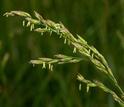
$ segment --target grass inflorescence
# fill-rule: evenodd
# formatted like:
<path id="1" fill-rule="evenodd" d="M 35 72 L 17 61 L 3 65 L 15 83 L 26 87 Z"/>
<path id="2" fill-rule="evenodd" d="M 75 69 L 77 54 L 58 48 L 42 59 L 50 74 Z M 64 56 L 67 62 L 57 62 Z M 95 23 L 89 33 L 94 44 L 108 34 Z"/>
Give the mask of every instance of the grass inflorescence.
<path id="1" fill-rule="evenodd" d="M 50 20 L 47 20 L 42 17 L 39 13 L 35 12 L 34 13 L 35 17 L 36 17 L 35 19 L 29 14 L 25 12 L 19 11 L 13 11 L 3 14 L 6 16 L 16 16 L 14 15 L 21 16 L 23 19 L 23 26 L 30 27 L 30 30 L 33 31 L 41 33 L 42 36 L 45 32 L 47 32 L 51 35 L 53 32 L 57 34 L 59 37 L 60 38 L 64 38 L 64 44 L 72 45 L 74 49 L 73 48 L 73 53 L 78 53 L 85 57 L 90 61 L 91 61 L 94 66 L 103 74 L 107 75 L 108 77 L 113 83 L 118 90 L 119 92 L 119 94 L 118 94 L 104 85 L 103 83 L 98 81 L 98 80 L 93 81 L 87 80 L 80 74 L 77 74 L 77 79 L 82 83 L 88 84 L 87 85 L 87 92 L 88 92 L 90 87 L 98 87 L 104 91 L 112 95 L 115 101 L 117 101 L 120 105 L 124 106 L 124 93 L 113 74 L 107 62 L 103 56 L 103 55 L 98 52 L 97 49 L 92 46 L 89 45 L 81 36 L 77 35 L 76 34 L 76 38 L 73 34 L 72 35 L 69 31 L 62 23 L 56 23 Z M 44 69 L 45 68 L 48 67 L 52 72 L 54 64 L 74 63 L 76 63 L 81 61 L 84 59 L 81 57 L 75 57 L 58 54 L 60 55 L 55 55 L 54 58 L 40 58 L 33 60 L 30 61 L 30 63 L 34 65 L 37 64 L 42 64 Z"/>

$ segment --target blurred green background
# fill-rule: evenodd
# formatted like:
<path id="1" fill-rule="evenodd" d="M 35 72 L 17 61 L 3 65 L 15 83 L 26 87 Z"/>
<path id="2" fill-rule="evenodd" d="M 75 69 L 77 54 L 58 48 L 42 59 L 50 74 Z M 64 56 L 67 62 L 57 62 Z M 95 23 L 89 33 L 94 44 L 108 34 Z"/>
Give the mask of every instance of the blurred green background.
<path id="1" fill-rule="evenodd" d="M 3 14 L 8 11 L 16 10 L 20 10 L 28 12 L 32 14 L 34 10 L 40 13 L 46 18 L 50 19 L 56 22 L 61 21 L 74 35 L 77 34 L 81 35 L 91 45 L 95 46 L 105 57 L 109 64 L 122 89 L 124 89 L 124 37 L 124 0 L 0 0 L 0 107 L 100 107 L 121 107 L 113 99 L 110 95 L 105 93 L 99 89 L 91 88 L 89 93 L 86 93 L 86 85 L 84 84 L 81 91 L 78 90 L 78 85 L 80 84 L 76 80 L 76 73 L 79 72 L 84 75 L 88 79 L 98 79 L 105 83 L 106 85 L 111 87 L 109 84 L 109 80 L 103 75 L 99 73 L 91 63 L 86 61 L 80 63 L 74 64 L 59 65 L 54 67 L 54 72 L 50 72 L 47 70 L 42 70 L 42 66 L 36 66 L 34 67 L 28 63 L 31 59 L 35 59 L 39 57 L 51 57 L 55 54 L 59 53 L 73 56 L 71 47 L 63 44 L 63 40 L 58 38 L 58 36 L 54 34 L 50 38 L 47 33 L 43 36 L 40 36 L 40 34 L 29 31 L 29 28 L 22 27 L 22 19 L 18 17 L 11 17 L 7 18 L 3 17 Z"/>

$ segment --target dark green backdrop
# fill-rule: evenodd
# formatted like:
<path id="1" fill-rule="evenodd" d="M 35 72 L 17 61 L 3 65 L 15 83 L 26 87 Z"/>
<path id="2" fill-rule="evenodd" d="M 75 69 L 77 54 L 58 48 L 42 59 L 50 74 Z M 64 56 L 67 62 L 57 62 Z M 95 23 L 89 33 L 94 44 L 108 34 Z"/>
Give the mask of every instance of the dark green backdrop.
<path id="1" fill-rule="evenodd" d="M 80 35 L 87 40 L 90 45 L 94 45 L 106 58 L 115 76 L 119 82 L 120 86 L 124 89 L 124 37 L 124 0 L 0 0 L 0 107 L 100 107 L 119 107 L 119 105 L 115 102 L 111 96 L 98 89 L 90 89 L 90 93 L 86 93 L 86 85 L 84 84 L 81 91 L 78 90 L 78 85 L 80 84 L 76 80 L 75 74 L 78 72 L 82 73 L 86 78 L 91 79 L 99 79 L 109 86 L 110 86 L 107 78 L 99 73 L 92 64 L 88 62 L 84 62 L 75 64 L 59 65 L 54 67 L 54 72 L 50 72 L 47 70 L 42 70 L 42 66 L 33 66 L 29 64 L 29 61 L 38 57 L 50 57 L 55 54 L 62 53 L 68 55 L 73 55 L 71 47 L 63 45 L 63 41 L 58 39 L 57 34 L 50 37 L 47 34 L 41 37 L 39 33 L 30 32 L 28 28 L 22 27 L 22 22 L 21 18 L 17 17 L 13 17 L 7 18 L 3 17 L 3 14 L 8 11 L 15 10 L 20 10 L 28 12 L 32 14 L 34 10 L 40 13 L 46 18 L 52 19 L 53 21 L 57 22 L 61 21 L 74 35 L 78 33 Z"/>

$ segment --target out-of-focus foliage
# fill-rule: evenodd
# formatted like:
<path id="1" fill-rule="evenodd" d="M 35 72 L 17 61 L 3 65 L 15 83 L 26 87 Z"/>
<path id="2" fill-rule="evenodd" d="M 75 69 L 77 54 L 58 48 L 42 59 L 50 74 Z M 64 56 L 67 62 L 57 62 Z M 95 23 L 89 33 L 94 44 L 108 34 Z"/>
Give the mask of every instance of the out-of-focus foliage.
<path id="1" fill-rule="evenodd" d="M 46 70 L 42 70 L 42 66 L 33 66 L 29 64 L 30 59 L 35 59 L 39 57 L 48 57 L 52 56 L 57 53 L 64 53 L 71 56 L 73 50 L 70 50 L 70 47 L 63 45 L 63 41 L 58 39 L 54 33 L 52 38 L 47 34 L 42 37 L 38 34 L 30 31 L 26 27 L 26 29 L 21 26 L 21 19 L 16 18 L 12 19 L 11 18 L 7 19 L 2 16 L 6 11 L 17 10 L 22 10 L 31 13 L 35 10 L 43 15 L 47 18 L 49 18 L 55 21 L 61 21 L 73 34 L 77 33 L 87 40 L 90 44 L 95 46 L 103 55 L 109 63 L 110 66 L 115 75 L 118 79 L 120 86 L 124 89 L 123 83 L 124 79 L 123 73 L 124 67 L 124 42 L 123 44 L 124 38 L 123 33 L 124 25 L 124 4 L 123 0 L 94 0 L 90 1 L 82 0 L 19 0 L 1 0 L 0 3 L 0 107 L 25 107 L 29 106 L 34 107 L 83 107 L 119 107 L 119 105 L 113 101 L 113 99 L 110 95 L 103 92 L 101 90 L 92 88 L 90 92 L 86 94 L 85 83 L 80 92 L 78 89 L 79 82 L 75 80 L 75 73 L 79 72 L 85 75 L 88 79 L 94 78 L 98 78 L 102 80 L 107 86 L 112 87 L 105 76 L 99 74 L 95 68 L 88 62 L 84 62 L 76 64 L 70 64 L 59 66 L 54 68 L 54 73 L 50 73 Z"/>

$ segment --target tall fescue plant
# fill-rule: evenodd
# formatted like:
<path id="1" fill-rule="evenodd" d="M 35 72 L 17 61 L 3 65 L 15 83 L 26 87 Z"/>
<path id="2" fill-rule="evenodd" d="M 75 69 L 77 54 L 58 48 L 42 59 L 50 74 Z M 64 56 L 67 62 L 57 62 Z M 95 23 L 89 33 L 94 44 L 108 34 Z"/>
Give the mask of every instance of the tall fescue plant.
<path id="1" fill-rule="evenodd" d="M 115 90 L 111 89 L 104 85 L 105 84 L 97 80 L 95 80 L 91 81 L 84 78 L 83 75 L 79 74 L 77 74 L 77 80 L 79 80 L 81 84 L 79 84 L 79 89 L 81 89 L 82 82 L 83 83 L 87 84 L 87 92 L 88 92 L 90 87 L 97 87 L 103 90 L 103 91 L 112 95 L 114 100 L 118 102 L 122 107 L 124 106 L 124 93 L 113 74 L 107 62 L 103 56 L 97 50 L 97 49 L 92 46 L 88 45 L 87 41 L 84 40 L 81 36 L 77 35 L 75 36 L 70 33 L 62 23 L 56 23 L 50 20 L 45 20 L 41 15 L 34 11 L 35 19 L 29 14 L 25 12 L 21 11 L 12 11 L 4 14 L 4 16 L 8 17 L 9 16 L 16 16 L 14 15 L 21 16 L 23 19 L 23 26 L 30 27 L 30 31 L 34 30 L 33 31 L 41 33 L 42 36 L 45 32 L 48 32 L 51 36 L 53 32 L 57 34 L 59 37 L 60 38 L 64 38 L 64 44 L 72 45 L 74 49 L 73 50 L 73 54 L 78 53 L 82 55 L 83 57 L 76 56 L 78 57 L 76 57 L 63 55 L 61 54 L 55 55 L 54 58 L 39 58 L 35 60 L 31 60 L 30 63 L 34 65 L 41 64 L 44 66 L 41 68 L 45 68 L 48 67 L 52 72 L 53 70 L 53 66 L 56 64 L 75 63 L 82 61 L 84 58 L 85 56 L 87 60 L 88 60 L 98 69 L 100 73 L 104 74 L 112 81 L 119 93 L 115 92 Z"/>

